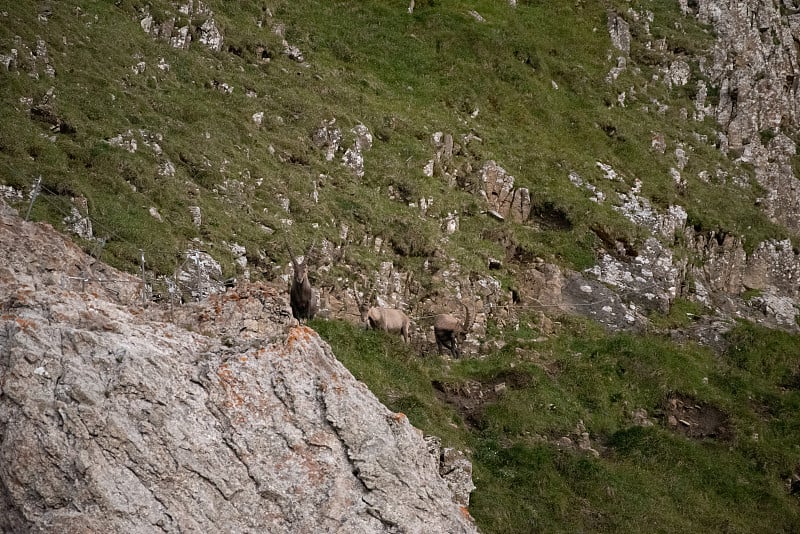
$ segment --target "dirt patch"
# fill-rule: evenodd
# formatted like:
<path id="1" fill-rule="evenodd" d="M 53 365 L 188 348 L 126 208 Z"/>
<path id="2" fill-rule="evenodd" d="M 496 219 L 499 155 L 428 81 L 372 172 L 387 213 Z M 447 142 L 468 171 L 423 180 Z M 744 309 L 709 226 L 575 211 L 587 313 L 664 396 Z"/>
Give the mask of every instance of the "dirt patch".
<path id="1" fill-rule="evenodd" d="M 544 203 L 533 206 L 529 217 L 539 223 L 542 228 L 552 230 L 568 231 L 572 229 L 573 225 L 566 211 L 550 202 L 544 202 Z"/>
<path id="2" fill-rule="evenodd" d="M 786 483 L 789 494 L 794 496 L 800 499 L 800 463 L 795 468 L 793 473 L 789 476 Z"/>
<path id="3" fill-rule="evenodd" d="M 456 408 L 468 426 L 480 429 L 483 425 L 483 414 L 487 406 L 494 404 L 508 389 L 520 389 L 528 386 L 534 381 L 533 377 L 525 371 L 506 370 L 485 381 L 470 380 L 455 382 L 432 381 L 432 384 L 439 399 Z"/>
<path id="4" fill-rule="evenodd" d="M 781 381 L 780 386 L 786 390 L 800 390 L 800 369 L 796 369 L 792 374 L 786 377 Z"/>
<path id="5" fill-rule="evenodd" d="M 721 440 L 728 440 L 733 437 L 728 415 L 719 408 L 704 402 L 699 402 L 691 397 L 679 394 L 673 394 L 667 397 L 664 407 L 664 413 L 667 427 L 676 432 L 691 438 L 700 439 L 709 438 Z"/>
<path id="6" fill-rule="evenodd" d="M 533 383 L 534 379 L 528 372 L 510 369 L 502 371 L 495 376 L 489 383 L 494 386 L 504 384 L 511 389 L 519 389 L 524 388 Z"/>
<path id="7" fill-rule="evenodd" d="M 638 253 L 634 246 L 629 242 L 625 236 L 617 236 L 613 235 L 612 231 L 603 225 L 595 224 L 590 227 L 593 232 L 604 244 L 605 250 L 621 261 L 629 261 L 630 258 L 636 257 Z"/>

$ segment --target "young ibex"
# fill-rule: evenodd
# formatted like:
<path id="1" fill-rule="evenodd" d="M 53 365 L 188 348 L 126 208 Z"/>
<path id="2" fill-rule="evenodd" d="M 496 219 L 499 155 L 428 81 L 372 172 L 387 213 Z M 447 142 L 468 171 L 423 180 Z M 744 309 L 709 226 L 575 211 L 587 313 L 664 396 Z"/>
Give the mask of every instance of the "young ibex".
<path id="1" fill-rule="evenodd" d="M 355 293 L 361 315 L 361 321 L 366 324 L 368 328 L 375 330 L 382 330 L 388 333 L 399 333 L 406 344 L 410 342 L 409 330 L 410 326 L 410 318 L 402 311 L 398 309 L 377 307 L 369 307 L 368 303 L 359 299 L 358 294 L 358 289 L 356 288 Z"/>
<path id="2" fill-rule="evenodd" d="M 463 302 L 461 303 L 465 310 L 465 315 L 463 324 L 458 318 L 451 314 L 441 314 L 437 315 L 434 321 L 434 332 L 439 355 L 441 356 L 443 347 L 449 350 L 454 358 L 460 358 L 460 346 L 465 339 L 468 332 L 472 325 L 472 320 L 469 308 Z"/>
<path id="3" fill-rule="evenodd" d="M 306 320 L 312 319 L 316 313 L 316 304 L 312 287 L 308 279 L 308 258 L 314 246 L 313 242 L 305 255 L 302 263 L 298 263 L 295 258 L 284 235 L 284 239 L 293 267 L 293 277 L 290 289 L 290 303 L 293 315 L 301 324 Z"/>

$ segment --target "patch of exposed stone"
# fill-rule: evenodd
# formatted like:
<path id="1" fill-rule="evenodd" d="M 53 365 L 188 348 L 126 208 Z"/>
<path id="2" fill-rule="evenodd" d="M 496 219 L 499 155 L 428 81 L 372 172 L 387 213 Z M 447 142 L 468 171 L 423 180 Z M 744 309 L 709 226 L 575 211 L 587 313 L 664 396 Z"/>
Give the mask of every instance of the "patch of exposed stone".
<path id="1" fill-rule="evenodd" d="M 341 149 L 344 137 L 341 129 L 336 126 L 336 118 L 323 122 L 320 126 L 312 135 L 312 140 L 317 147 L 325 151 L 325 157 L 327 161 L 331 161 L 343 150 L 341 157 L 341 163 L 359 178 L 363 178 L 365 173 L 364 153 L 372 148 L 373 137 L 368 127 L 362 124 L 356 124 L 350 131 L 351 146 L 346 149 Z"/>
<path id="2" fill-rule="evenodd" d="M 148 11 L 143 11 L 140 23 L 142 30 L 154 37 L 169 42 L 172 47 L 182 49 L 188 49 L 193 39 L 214 51 L 221 51 L 223 43 L 223 37 L 215 21 L 213 12 L 208 5 L 199 0 L 189 0 L 184 3 L 175 3 L 177 14 L 169 16 L 162 21 L 156 21 Z"/>
<path id="3" fill-rule="evenodd" d="M 680 282 L 681 269 L 673 264 L 673 251 L 664 246 L 656 239 L 651 237 L 645 240 L 635 257 L 624 262 L 606 252 L 600 256 L 598 264 L 586 271 L 598 280 L 615 288 L 616 292 L 635 302 L 644 309 L 666 312 L 677 295 Z"/>
<path id="4" fill-rule="evenodd" d="M 446 482 L 453 494 L 454 502 L 466 507 L 469 503 L 470 494 L 475 488 L 472 479 L 472 465 L 463 451 L 458 450 L 451 447 L 442 447 L 440 438 L 433 436 L 425 436 L 425 440 L 428 446 L 428 451 L 437 463 L 439 467 L 439 474 Z"/>
<path id="5" fill-rule="evenodd" d="M 701 0 L 684 6 L 685 12 L 714 27 L 717 38 L 710 60 L 703 65 L 704 74 L 718 86 L 720 95 L 714 114 L 722 130 L 722 148 L 754 165 L 759 183 L 769 191 L 762 206 L 769 215 L 795 232 L 800 231 L 797 215 L 800 211 L 799 188 L 791 167 L 791 159 L 796 151 L 795 143 L 781 132 L 796 130 L 798 122 L 798 54 L 796 43 L 800 36 L 800 15 L 792 12 L 784 15 L 782 3 L 764 0 L 730 3 L 713 0 Z"/>
<path id="6" fill-rule="evenodd" d="M 497 213 L 504 219 L 508 218 L 514 222 L 523 223 L 529 219 L 531 211 L 531 198 L 529 190 L 523 187 L 514 188 L 514 177 L 492 160 L 485 162 L 480 172 L 482 187 L 480 193 L 491 210 Z"/>
<path id="7" fill-rule="evenodd" d="M 444 448 L 432 454 L 429 445 L 403 414 L 390 412 L 338 362 L 326 344 L 308 327 L 287 329 L 288 307 L 286 295 L 264 285 L 244 285 L 185 308 L 135 307 L 139 280 L 95 261 L 45 224 L 25 223 L 0 202 L 0 238 L 0 251 L 5 260 L 0 272 L 0 331 L 0 376 L 4 377 L 0 402 L 0 479 L 0 530 L 9 532 L 48 531 L 126 532 L 247 531 L 288 532 L 349 529 L 359 532 L 391 531 L 465 533 L 477 531 L 466 509 L 472 488 L 471 467 L 463 454 Z M 85 285 L 71 283 L 71 279 L 91 275 Z"/>
<path id="8" fill-rule="evenodd" d="M 4 67 L 7 73 L 25 73 L 32 78 L 37 80 L 44 75 L 48 78 L 55 78 L 57 72 L 50 59 L 46 41 L 38 36 L 34 46 L 28 45 L 20 36 L 14 36 L 14 47 L 6 52 L 0 52 L 0 66 Z"/>
<path id="9" fill-rule="evenodd" d="M 78 236 L 86 240 L 92 240 L 94 237 L 93 232 L 92 223 L 88 215 L 88 199 L 82 197 L 75 197 L 71 199 L 72 203 L 70 214 L 63 219 L 63 223 L 68 230 Z"/>

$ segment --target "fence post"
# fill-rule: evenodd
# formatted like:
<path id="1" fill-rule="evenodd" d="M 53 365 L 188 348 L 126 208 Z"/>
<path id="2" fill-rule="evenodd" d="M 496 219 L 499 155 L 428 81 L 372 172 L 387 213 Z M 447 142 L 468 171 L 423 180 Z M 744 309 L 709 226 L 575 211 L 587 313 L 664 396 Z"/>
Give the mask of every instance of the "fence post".
<path id="1" fill-rule="evenodd" d="M 196 264 L 197 290 L 197 300 L 198 302 L 202 300 L 202 278 L 201 267 L 199 259 L 199 251 L 195 251 L 194 259 Z"/>
<path id="2" fill-rule="evenodd" d="M 31 211 L 35 200 L 39 194 L 41 189 L 41 185 L 42 179 L 41 175 L 39 175 L 34 184 L 34 186 L 31 192 L 31 198 L 30 202 L 29 207 L 26 214 L 25 220 L 28 221 L 30 216 Z"/>
<path id="3" fill-rule="evenodd" d="M 100 260 L 100 255 L 101 257 L 105 244 L 107 243 L 108 237 L 104 237 L 102 238 L 98 238 L 96 243 L 91 252 L 91 254 L 96 260 Z"/>
<path id="4" fill-rule="evenodd" d="M 146 289 L 145 266 L 145 261 L 143 249 L 140 249 L 141 268 L 142 284 L 142 291 L 141 295 L 143 308 L 146 304 Z"/>

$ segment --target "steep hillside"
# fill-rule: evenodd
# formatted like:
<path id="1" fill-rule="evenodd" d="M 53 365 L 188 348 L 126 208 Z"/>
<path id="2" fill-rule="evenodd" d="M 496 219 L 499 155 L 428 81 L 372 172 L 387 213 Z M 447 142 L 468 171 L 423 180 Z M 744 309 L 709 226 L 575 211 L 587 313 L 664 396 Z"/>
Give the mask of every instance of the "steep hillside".
<path id="1" fill-rule="evenodd" d="M 320 318 L 311 322 L 343 362 L 393 410 L 406 412 L 414 424 L 472 455 L 477 484 L 471 511 L 486 532 L 631 530 L 645 515 L 656 529 L 750 531 L 769 509 L 769 531 L 790 531 L 800 512 L 796 497 L 800 465 L 798 294 L 797 92 L 800 7 L 790 0 L 754 2 L 623 0 L 560 2 L 517 1 L 319 2 L 120 1 L 16 3 L 0 11 L 0 194 L 30 219 L 52 223 L 93 256 L 145 279 L 144 301 L 159 300 L 177 306 L 223 292 L 238 279 L 286 285 L 290 252 L 309 256 L 312 283 L 319 293 Z M 399 307 L 412 317 L 411 345 L 357 327 L 359 302 Z M 461 361 L 437 357 L 432 325 L 437 312 L 462 313 L 462 303 L 471 318 Z"/>

